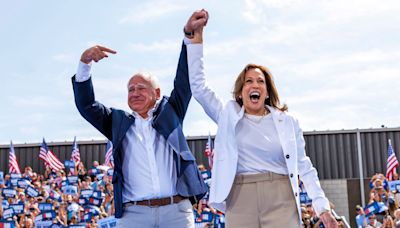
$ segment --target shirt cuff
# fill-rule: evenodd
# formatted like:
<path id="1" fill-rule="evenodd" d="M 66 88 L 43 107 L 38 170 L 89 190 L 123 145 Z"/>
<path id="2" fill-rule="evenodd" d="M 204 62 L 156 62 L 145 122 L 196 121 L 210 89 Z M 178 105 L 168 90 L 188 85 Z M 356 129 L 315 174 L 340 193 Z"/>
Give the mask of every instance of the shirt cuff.
<path id="1" fill-rule="evenodd" d="M 91 64 L 86 64 L 81 61 L 80 60 L 77 71 L 75 78 L 76 82 L 82 82 L 88 80 L 90 77 Z"/>
<path id="2" fill-rule="evenodd" d="M 187 45 L 192 44 L 191 40 L 185 36 L 184 35 L 184 39 L 183 40 L 185 45 Z"/>

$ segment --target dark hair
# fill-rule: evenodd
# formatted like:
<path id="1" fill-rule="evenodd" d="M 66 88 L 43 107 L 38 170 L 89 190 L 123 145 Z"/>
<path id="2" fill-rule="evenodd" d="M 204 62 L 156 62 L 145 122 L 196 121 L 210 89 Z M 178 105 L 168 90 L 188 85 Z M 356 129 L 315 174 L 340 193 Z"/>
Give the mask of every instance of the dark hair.
<path id="1" fill-rule="evenodd" d="M 240 97 L 243 87 L 245 80 L 246 73 L 251 69 L 260 69 L 263 74 L 265 78 L 265 81 L 269 97 L 265 100 L 265 104 L 275 108 L 281 111 L 287 111 L 289 107 L 285 104 L 281 105 L 280 102 L 279 96 L 271 74 L 267 67 L 260 65 L 250 63 L 245 66 L 245 67 L 240 73 L 236 79 L 234 86 L 233 92 L 233 97 L 240 106 L 242 106 L 243 102 L 241 98 Z"/>

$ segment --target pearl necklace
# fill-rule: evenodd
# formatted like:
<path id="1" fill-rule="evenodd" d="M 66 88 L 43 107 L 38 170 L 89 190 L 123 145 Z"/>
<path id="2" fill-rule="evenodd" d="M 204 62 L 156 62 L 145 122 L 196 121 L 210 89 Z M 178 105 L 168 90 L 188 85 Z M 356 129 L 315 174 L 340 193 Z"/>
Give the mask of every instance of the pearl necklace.
<path id="1" fill-rule="evenodd" d="M 254 124 L 259 124 L 269 112 L 268 111 L 265 107 L 264 110 L 264 112 L 260 117 L 256 115 L 252 115 L 252 117 L 250 117 L 248 116 L 252 114 L 246 114 L 245 112 L 244 117 L 247 119 L 251 122 L 256 123 Z"/>

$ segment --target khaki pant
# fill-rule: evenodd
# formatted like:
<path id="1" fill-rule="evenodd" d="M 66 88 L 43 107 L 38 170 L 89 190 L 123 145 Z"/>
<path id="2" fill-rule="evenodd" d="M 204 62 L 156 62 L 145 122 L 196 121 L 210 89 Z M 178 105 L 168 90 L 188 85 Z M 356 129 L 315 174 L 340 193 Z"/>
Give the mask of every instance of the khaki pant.
<path id="1" fill-rule="evenodd" d="M 247 175 L 237 175 L 235 179 L 230 193 L 226 202 L 226 224 L 228 228 L 236 228 L 283 227 L 287 228 L 296 227 L 300 227 L 298 214 L 295 199 L 293 194 L 288 176 L 267 172 L 267 173 Z"/>

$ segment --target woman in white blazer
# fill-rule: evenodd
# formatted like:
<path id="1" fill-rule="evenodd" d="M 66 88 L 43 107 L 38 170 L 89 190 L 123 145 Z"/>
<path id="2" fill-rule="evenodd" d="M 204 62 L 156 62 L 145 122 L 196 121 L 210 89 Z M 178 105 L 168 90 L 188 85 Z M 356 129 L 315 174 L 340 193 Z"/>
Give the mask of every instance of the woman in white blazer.
<path id="1" fill-rule="evenodd" d="M 297 120 L 287 114 L 287 106 L 280 104 L 277 90 L 268 69 L 260 65 L 248 64 L 239 75 L 236 80 L 233 93 L 234 99 L 225 103 L 207 86 L 203 68 L 203 53 L 202 36 L 203 28 L 208 19 L 208 13 L 204 10 L 193 13 L 185 27 L 185 33 L 191 44 L 187 44 L 189 78 L 193 97 L 200 103 L 207 114 L 218 126 L 214 144 L 214 161 L 209 202 L 212 206 L 226 213 L 226 219 L 227 227 L 299 227 L 301 223 L 298 177 L 302 180 L 315 210 L 327 227 L 336 227 L 337 223 L 330 211 L 329 203 L 320 185 L 317 173 L 305 151 L 305 141 Z"/>

